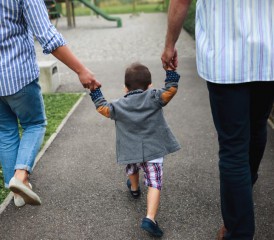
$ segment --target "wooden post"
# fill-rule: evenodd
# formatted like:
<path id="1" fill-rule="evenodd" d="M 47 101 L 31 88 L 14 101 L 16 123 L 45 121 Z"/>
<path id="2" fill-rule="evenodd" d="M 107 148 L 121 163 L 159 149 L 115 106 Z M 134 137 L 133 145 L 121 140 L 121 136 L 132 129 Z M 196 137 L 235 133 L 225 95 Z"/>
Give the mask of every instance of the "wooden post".
<path id="1" fill-rule="evenodd" d="M 133 13 L 136 13 L 136 0 L 133 0 Z"/>
<path id="2" fill-rule="evenodd" d="M 71 13 L 71 4 L 70 0 L 66 0 L 66 9 L 67 21 L 68 27 L 72 27 L 72 23 L 71 18 L 72 18 Z"/>

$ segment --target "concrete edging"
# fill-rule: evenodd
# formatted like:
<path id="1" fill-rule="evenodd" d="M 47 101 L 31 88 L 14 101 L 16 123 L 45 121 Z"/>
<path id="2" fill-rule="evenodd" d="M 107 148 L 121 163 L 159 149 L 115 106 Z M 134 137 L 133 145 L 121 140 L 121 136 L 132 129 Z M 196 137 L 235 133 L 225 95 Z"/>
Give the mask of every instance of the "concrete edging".
<path id="1" fill-rule="evenodd" d="M 83 99 L 86 94 L 87 93 L 82 93 L 82 95 L 74 105 L 66 116 L 62 121 L 56 130 L 47 141 L 42 149 L 41 149 L 36 158 L 35 161 L 33 168 L 34 169 L 36 165 L 39 161 L 58 134 L 66 123 L 69 118 L 76 109 Z M 14 193 L 10 192 L 3 202 L 0 205 L 0 214 L 4 211 L 9 204 L 13 198 L 13 194 Z"/>

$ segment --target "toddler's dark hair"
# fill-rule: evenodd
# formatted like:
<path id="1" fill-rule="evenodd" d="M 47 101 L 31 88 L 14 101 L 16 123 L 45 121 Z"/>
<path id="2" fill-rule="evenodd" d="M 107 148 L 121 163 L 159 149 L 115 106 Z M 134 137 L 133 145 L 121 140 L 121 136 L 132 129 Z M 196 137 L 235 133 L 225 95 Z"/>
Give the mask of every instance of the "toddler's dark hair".
<path id="1" fill-rule="evenodd" d="M 151 83 L 151 74 L 148 68 L 145 66 L 137 62 L 132 64 L 126 69 L 125 76 L 125 85 L 129 91 L 137 90 L 138 89 L 147 90 L 147 89 Z"/>

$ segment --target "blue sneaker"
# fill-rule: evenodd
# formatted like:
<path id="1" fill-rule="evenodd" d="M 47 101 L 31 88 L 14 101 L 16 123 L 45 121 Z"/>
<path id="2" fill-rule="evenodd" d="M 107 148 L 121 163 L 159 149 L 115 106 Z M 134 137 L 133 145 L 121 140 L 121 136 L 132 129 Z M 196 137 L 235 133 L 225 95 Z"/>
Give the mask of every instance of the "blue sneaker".
<path id="1" fill-rule="evenodd" d="M 163 236 L 163 232 L 159 227 L 158 223 L 157 222 L 155 223 L 150 219 L 145 217 L 145 219 L 144 217 L 141 224 L 141 228 L 153 235 L 155 237 L 161 237 Z"/>
<path id="2" fill-rule="evenodd" d="M 139 198 L 141 193 L 140 188 L 139 186 L 137 191 L 132 191 L 131 188 L 131 183 L 129 179 L 127 181 L 127 186 L 129 189 L 131 194 L 134 199 L 138 199 Z"/>

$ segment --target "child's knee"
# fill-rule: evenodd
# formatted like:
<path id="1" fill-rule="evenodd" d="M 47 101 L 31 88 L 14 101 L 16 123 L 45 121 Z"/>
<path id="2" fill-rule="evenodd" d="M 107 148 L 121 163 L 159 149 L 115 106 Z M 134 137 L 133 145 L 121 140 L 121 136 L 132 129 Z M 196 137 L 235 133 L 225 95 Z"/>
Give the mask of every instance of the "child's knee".
<path id="1" fill-rule="evenodd" d="M 160 191 L 161 191 L 162 187 L 162 183 L 157 182 L 147 183 L 145 181 L 145 185 L 148 187 L 152 187 L 150 188 L 156 189 Z"/>

